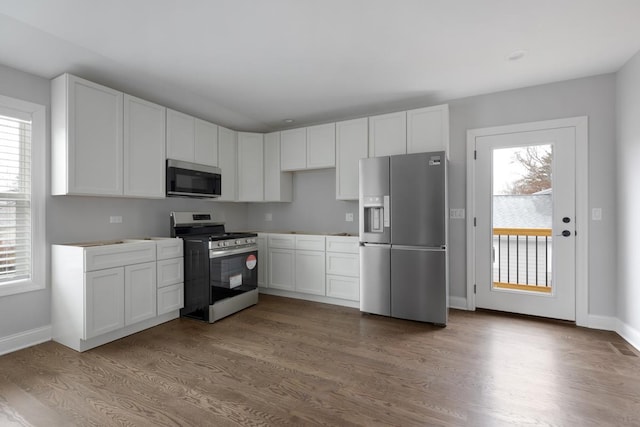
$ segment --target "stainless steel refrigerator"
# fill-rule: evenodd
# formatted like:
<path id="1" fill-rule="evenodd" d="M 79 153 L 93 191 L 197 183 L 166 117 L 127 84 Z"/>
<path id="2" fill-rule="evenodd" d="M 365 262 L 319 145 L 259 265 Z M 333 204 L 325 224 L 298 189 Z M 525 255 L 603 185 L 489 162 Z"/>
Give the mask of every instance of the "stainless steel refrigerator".
<path id="1" fill-rule="evenodd" d="M 444 151 L 361 159 L 359 174 L 360 248 L 360 311 L 369 313 L 437 324 L 446 325 L 448 317 L 447 190 L 447 164 Z"/>

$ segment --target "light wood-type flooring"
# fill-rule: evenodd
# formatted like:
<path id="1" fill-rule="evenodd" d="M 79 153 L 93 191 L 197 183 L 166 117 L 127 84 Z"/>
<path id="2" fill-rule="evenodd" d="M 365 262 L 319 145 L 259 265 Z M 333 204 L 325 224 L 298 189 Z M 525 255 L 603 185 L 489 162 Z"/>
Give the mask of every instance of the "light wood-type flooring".
<path id="1" fill-rule="evenodd" d="M 447 328 L 363 314 L 355 309 L 262 295 L 259 304 L 211 325 L 181 318 L 81 354 L 52 341 L 0 357 L 0 425 L 67 426 L 250 426 L 359 425 L 428 426 L 432 425 L 473 426 L 551 425 L 568 426 L 640 425 L 640 358 L 637 351 L 614 333 L 577 328 L 571 324 L 489 312 L 451 311 Z"/>

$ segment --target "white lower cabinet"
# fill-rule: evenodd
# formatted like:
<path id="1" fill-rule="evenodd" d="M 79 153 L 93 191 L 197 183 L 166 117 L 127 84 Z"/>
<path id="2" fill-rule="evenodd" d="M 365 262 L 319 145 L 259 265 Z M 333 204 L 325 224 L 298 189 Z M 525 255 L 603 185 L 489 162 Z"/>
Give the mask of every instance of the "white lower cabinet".
<path id="1" fill-rule="evenodd" d="M 120 267 L 90 272 L 86 273 L 85 286 L 85 312 L 82 339 L 89 339 L 124 327 L 124 269 Z"/>
<path id="2" fill-rule="evenodd" d="M 296 250 L 295 261 L 296 270 L 295 279 L 295 290 L 299 292 L 320 295 L 325 295 L 325 256 L 324 251 L 318 251 Z"/>
<path id="3" fill-rule="evenodd" d="M 156 316 L 156 277 L 156 261 L 146 263 L 133 265 L 124 267 L 125 286 L 124 287 L 125 292 L 124 299 L 125 316 L 124 319 L 125 325 L 130 325 Z"/>
<path id="4" fill-rule="evenodd" d="M 275 289 L 288 290 L 292 291 L 295 290 L 295 250 L 291 249 L 271 248 L 270 246 L 268 258 L 269 287 Z"/>
<path id="5" fill-rule="evenodd" d="M 182 240 L 177 239 L 117 241 L 62 245 L 52 245 L 52 339 L 78 351 L 83 351 L 178 317 L 183 298 L 182 251 Z M 172 262 L 157 261 L 157 252 L 174 255 Z M 165 271 L 167 265 L 173 265 L 174 271 Z M 161 282 L 157 281 L 160 274 Z M 164 286 L 159 288 L 159 282 Z"/>
<path id="6" fill-rule="evenodd" d="M 359 301 L 359 253 L 358 238 L 354 236 L 328 236 L 326 244 L 327 245 L 326 260 L 326 292 L 327 296 L 354 301 Z"/>
<path id="7" fill-rule="evenodd" d="M 162 239 L 157 241 L 157 261 L 156 265 L 157 271 L 157 315 L 159 316 L 180 309 L 184 307 L 184 274 L 183 243 L 182 239 Z"/>
<path id="8" fill-rule="evenodd" d="M 260 261 L 268 266 L 266 272 L 260 272 L 266 281 L 260 286 L 261 292 L 338 304 L 354 307 L 359 300 L 359 257 L 358 238 L 351 236 L 329 236 L 309 234 L 259 233 L 259 241 Z M 266 261 L 263 254 L 267 256 Z"/>
<path id="9" fill-rule="evenodd" d="M 171 285 L 160 288 L 157 291 L 157 314 L 160 315 L 176 310 L 178 310 L 184 307 L 184 288 L 183 283 L 178 283 L 180 284 Z"/>

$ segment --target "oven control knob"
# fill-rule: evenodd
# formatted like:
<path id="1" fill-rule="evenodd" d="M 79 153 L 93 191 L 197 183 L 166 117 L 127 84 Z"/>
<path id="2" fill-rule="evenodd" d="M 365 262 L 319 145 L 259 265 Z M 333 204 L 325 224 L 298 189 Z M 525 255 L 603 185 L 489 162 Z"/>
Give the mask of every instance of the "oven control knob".
<path id="1" fill-rule="evenodd" d="M 230 244 L 230 242 L 229 241 L 225 241 L 221 243 L 225 246 L 229 246 Z"/>

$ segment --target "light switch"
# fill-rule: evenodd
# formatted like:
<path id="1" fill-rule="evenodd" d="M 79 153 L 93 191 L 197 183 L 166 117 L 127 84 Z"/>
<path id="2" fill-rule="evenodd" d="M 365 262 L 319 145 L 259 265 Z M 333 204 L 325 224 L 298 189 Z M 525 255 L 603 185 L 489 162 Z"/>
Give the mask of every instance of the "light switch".
<path id="1" fill-rule="evenodd" d="M 110 223 L 115 224 L 117 224 L 122 223 L 123 219 L 122 216 L 110 216 L 109 219 Z"/>
<path id="2" fill-rule="evenodd" d="M 345 221 L 348 222 L 353 222 L 354 220 L 354 218 L 353 213 L 346 213 Z"/>
<path id="3" fill-rule="evenodd" d="M 602 219 L 602 208 L 592 208 L 592 220 L 597 221 L 601 221 Z"/>
<path id="4" fill-rule="evenodd" d="M 272 221 L 272 213 L 265 213 L 265 221 Z"/>

